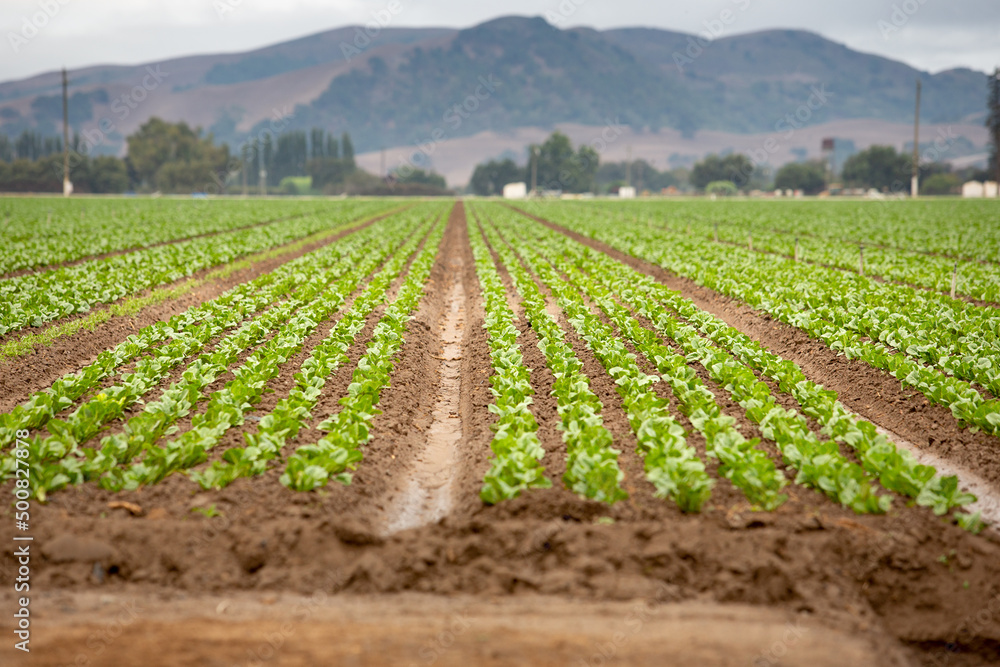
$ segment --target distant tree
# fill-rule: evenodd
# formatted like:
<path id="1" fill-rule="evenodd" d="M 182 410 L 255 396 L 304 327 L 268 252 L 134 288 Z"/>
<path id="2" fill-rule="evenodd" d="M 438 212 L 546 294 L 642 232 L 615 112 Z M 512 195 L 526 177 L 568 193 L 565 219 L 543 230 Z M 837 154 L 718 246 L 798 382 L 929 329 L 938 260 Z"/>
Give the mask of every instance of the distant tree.
<path id="1" fill-rule="evenodd" d="M 631 168 L 631 184 L 640 190 L 647 189 L 653 191 L 658 191 L 671 186 L 676 186 L 680 184 L 681 180 L 678 175 L 670 171 L 659 171 L 651 164 L 644 160 L 640 159 L 632 161 Z M 618 185 L 625 184 L 626 168 L 626 161 L 619 162 L 602 162 L 598 169 L 595 180 L 598 187 L 603 191 L 611 189 Z"/>
<path id="2" fill-rule="evenodd" d="M 729 181 L 738 187 L 746 187 L 754 177 L 757 168 L 747 156 L 740 154 L 731 154 L 724 157 L 712 154 L 695 164 L 691 171 L 690 182 L 695 188 L 702 189 L 707 188 L 708 184 L 717 181 Z"/>
<path id="3" fill-rule="evenodd" d="M 310 132 L 310 158 L 313 159 L 325 157 L 325 131 L 321 128 L 313 128 Z"/>
<path id="4" fill-rule="evenodd" d="M 893 146 L 882 146 L 876 145 L 853 155 L 846 160 L 842 172 L 842 177 L 846 184 L 856 187 L 874 188 L 882 190 L 903 191 L 909 182 L 910 174 L 910 160 L 907 156 L 898 154 Z"/>
<path id="5" fill-rule="evenodd" d="M 345 179 L 357 168 L 353 165 L 339 158 L 325 157 L 308 161 L 305 172 L 312 177 L 312 187 L 319 190 L 323 190 L 329 186 L 336 186 L 344 183 Z"/>
<path id="6" fill-rule="evenodd" d="M 200 129 L 193 129 L 183 122 L 172 124 L 154 117 L 139 128 L 137 132 L 127 138 L 129 160 L 139 180 L 150 187 L 166 191 L 190 191 L 190 187 L 200 191 L 215 182 L 215 173 L 224 171 L 228 158 L 228 146 L 215 146 L 211 133 L 203 138 Z"/>
<path id="7" fill-rule="evenodd" d="M 402 174 L 396 173 L 393 174 L 395 183 L 402 184 L 409 184 L 426 185 L 444 189 L 447 187 L 444 177 L 434 172 L 420 169 L 411 169 Z"/>
<path id="8" fill-rule="evenodd" d="M 594 191 L 594 180 L 599 164 L 599 156 L 593 148 L 584 145 L 574 152 L 571 142 L 567 136 L 557 130 L 540 147 L 532 146 L 530 152 L 531 157 L 527 171 L 530 177 L 532 167 L 531 162 L 537 161 L 537 184 L 539 188 L 577 193 Z"/>
<path id="9" fill-rule="evenodd" d="M 277 137 L 273 168 L 274 173 L 269 175 L 269 180 L 273 183 L 278 183 L 288 176 L 301 176 L 305 174 L 305 168 L 308 157 L 307 137 L 304 131 L 292 131 L 282 134 Z"/>
<path id="10" fill-rule="evenodd" d="M 346 132 L 344 132 L 341 139 L 341 147 L 340 145 L 341 158 L 353 166 L 355 163 L 355 157 L 353 144 L 350 135 Z"/>
<path id="11" fill-rule="evenodd" d="M 992 171 L 992 179 L 1000 184 L 1000 68 L 999 66 L 989 78 L 986 126 L 989 132 L 990 148 L 990 154 L 987 169 Z"/>
<path id="12" fill-rule="evenodd" d="M 339 144 L 336 137 L 331 134 L 327 136 L 325 157 L 329 158 L 340 159 L 340 154 Z"/>
<path id="13" fill-rule="evenodd" d="M 815 194 L 823 190 L 825 186 L 826 166 L 821 162 L 814 162 L 790 163 L 783 166 L 776 172 L 774 186 L 783 190 L 789 189 L 796 190 L 801 190 L 807 194 Z"/>
<path id="14" fill-rule="evenodd" d="M 501 161 L 491 160 L 486 163 L 479 164 L 474 171 L 470 183 L 470 189 L 476 194 L 482 196 L 502 195 L 504 185 L 509 183 L 526 181 L 525 169 L 519 167 L 509 158 Z"/>
<path id="15" fill-rule="evenodd" d="M 937 173 L 928 177 L 921 183 L 920 190 L 921 194 L 932 195 L 940 195 L 955 194 L 959 192 L 961 187 L 962 182 L 958 175 L 951 173 Z"/>
<path id="16" fill-rule="evenodd" d="M 97 193 L 122 193 L 128 189 L 129 181 L 128 172 L 124 161 L 116 157 L 108 156 L 100 156 L 92 160 L 88 187 L 90 192 Z"/>
<path id="17" fill-rule="evenodd" d="M 707 194 L 712 194 L 726 196 L 736 195 L 738 192 L 737 186 L 731 181 L 725 180 L 719 180 L 707 184 L 704 189 Z"/>

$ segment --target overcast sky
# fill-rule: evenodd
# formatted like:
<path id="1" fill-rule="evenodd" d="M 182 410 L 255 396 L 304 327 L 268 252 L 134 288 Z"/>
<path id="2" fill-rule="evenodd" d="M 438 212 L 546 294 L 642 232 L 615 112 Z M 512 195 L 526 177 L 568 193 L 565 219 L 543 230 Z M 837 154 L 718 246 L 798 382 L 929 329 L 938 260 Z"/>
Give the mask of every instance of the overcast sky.
<path id="1" fill-rule="evenodd" d="M 371 21 L 373 13 L 391 6 L 399 10 L 392 18 L 392 26 L 434 26 L 467 27 L 502 14 L 542 15 L 561 26 L 582 25 L 597 27 L 645 26 L 700 33 L 718 21 L 725 9 L 731 11 L 723 36 L 771 28 L 800 28 L 815 31 L 858 50 L 880 54 L 934 72 L 962 65 L 987 72 L 1000 64 L 1000 0 L 839 0 L 835 2 L 776 0 L 686 0 L 651 3 L 647 0 L 508 0 L 502 4 L 474 3 L 463 0 L 91 0 L 0 0 L 0 23 L 5 43 L 0 48 L 0 80 L 20 78 L 65 66 L 72 68 L 88 65 L 140 63 L 184 55 L 245 50 L 344 25 Z"/>

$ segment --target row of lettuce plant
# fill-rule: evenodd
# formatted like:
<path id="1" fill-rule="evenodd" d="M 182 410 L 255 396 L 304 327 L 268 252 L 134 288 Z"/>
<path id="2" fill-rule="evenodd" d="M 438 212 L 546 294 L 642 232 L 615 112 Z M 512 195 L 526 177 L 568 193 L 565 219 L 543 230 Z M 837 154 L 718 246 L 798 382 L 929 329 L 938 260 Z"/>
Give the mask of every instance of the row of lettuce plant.
<path id="1" fill-rule="evenodd" d="M 107 488 L 135 487 L 147 480 L 136 478 L 135 470 L 144 470 L 144 463 L 134 465 L 130 472 L 116 468 L 145 452 L 148 459 L 157 457 L 159 450 L 151 449 L 159 438 L 176 430 L 173 424 L 188 413 L 201 396 L 201 392 L 242 355 L 288 321 L 298 324 L 303 334 L 337 306 L 343 290 L 363 279 L 392 248 L 377 230 L 372 230 L 350 240 L 335 266 L 299 276 L 303 282 L 290 298 L 249 322 L 221 341 L 213 352 L 201 355 L 185 371 L 180 379 L 165 390 L 159 399 L 146 405 L 146 409 L 129 419 L 120 432 L 104 438 L 99 448 L 81 448 L 82 444 L 106 423 L 119 416 L 127 405 L 133 404 L 155 379 L 144 377 L 116 386 L 85 403 L 65 421 L 54 419 L 48 423 L 49 437 L 29 439 L 40 496 L 71 483 L 80 483 L 104 474 L 101 484 Z M 252 380 L 242 377 L 253 364 L 263 373 L 265 351 L 279 340 L 284 342 L 284 351 L 292 353 L 294 340 L 281 331 L 234 372 L 236 379 L 211 397 L 208 408 L 210 414 L 214 405 L 232 403 L 232 395 L 243 385 L 242 399 L 250 400 L 265 388 L 260 373 Z M 228 428 L 215 419 L 219 437 Z M 204 414 L 193 418 L 195 426 L 206 419 Z M 236 416 L 222 409 L 222 413 L 231 418 Z M 401 225 L 401 232 L 413 226 Z M 170 467 L 161 466 L 165 473 Z"/>
<path id="2" fill-rule="evenodd" d="M 941 515 L 974 502 L 974 496 L 960 490 L 956 476 L 939 476 L 933 467 L 921 464 L 907 451 L 898 449 L 869 422 L 857 418 L 838 401 L 836 392 L 824 389 L 807 379 L 799 366 L 772 353 L 750 338 L 694 305 L 691 301 L 649 277 L 601 253 L 546 230 L 544 234 L 557 243 L 563 256 L 575 265 L 566 270 L 586 272 L 586 279 L 599 282 L 615 296 L 652 322 L 661 335 L 676 342 L 690 359 L 698 359 L 718 383 L 733 391 L 733 396 L 745 406 L 757 379 L 744 369 L 740 374 L 746 379 L 741 383 L 733 373 L 735 367 L 744 364 L 774 381 L 782 391 L 793 396 L 805 414 L 817 420 L 826 436 L 855 449 L 864 469 L 877 477 L 885 488 L 911 498 Z M 797 461 L 788 461 L 800 470 L 800 481 L 833 493 L 843 502 L 843 494 L 857 488 L 863 481 L 856 471 L 846 477 L 858 481 L 840 489 L 828 482 L 816 485 L 818 479 L 836 480 L 844 477 L 829 474 L 817 477 L 815 463 L 810 463 L 808 472 Z M 768 426 L 773 432 L 776 421 L 768 416 L 774 408 L 763 410 L 751 401 L 746 415 L 756 422 L 768 417 Z M 959 524 L 974 531 L 983 526 L 979 515 L 958 511 L 954 515 Z M 793 456 L 803 454 L 802 442 L 778 442 L 784 454 L 788 444 L 797 445 L 790 452 Z M 844 502 L 862 512 L 873 507 L 858 496 L 854 503 Z M 818 453 L 824 457 L 837 451 L 828 444 Z M 725 351 L 720 350 L 699 335 L 699 330 Z M 834 459 L 821 458 L 820 462 L 828 468 Z M 804 427 L 806 422 L 800 415 L 796 420 Z M 841 468 L 846 463 L 837 452 Z M 698 331 L 681 320 L 696 324 Z"/>
<path id="3" fill-rule="evenodd" d="M 439 225 L 432 232 L 412 264 L 392 303 L 386 308 L 374 330 L 371 340 L 353 372 L 347 395 L 339 399 L 340 410 L 320 423 L 317 428 L 327 433 L 316 442 L 299 446 L 287 461 L 279 482 L 292 490 L 307 491 L 325 486 L 331 477 L 347 484 L 351 476 L 343 474 L 355 468 L 363 456 L 362 448 L 370 439 L 370 422 L 380 411 L 375 407 L 379 402 L 382 390 L 388 385 L 399 352 L 403 345 L 407 324 L 422 298 L 443 240 L 445 227 Z"/>
<path id="4" fill-rule="evenodd" d="M 684 512 L 698 512 L 710 497 L 713 481 L 693 447 L 687 443 L 683 427 L 670 415 L 668 402 L 657 395 L 651 386 L 660 378 L 641 372 L 634 354 L 630 353 L 611 328 L 592 312 L 576 289 L 566 281 L 527 243 L 514 236 L 509 228 L 505 232 L 498 230 L 527 266 L 555 296 L 568 321 L 615 381 L 625 411 L 637 441 L 637 447 L 643 460 L 647 479 L 654 485 L 656 497 L 672 499 Z"/>
<path id="5" fill-rule="evenodd" d="M 109 303 L 144 289 L 176 281 L 205 268 L 219 265 L 253 253 L 263 251 L 318 232 L 333 231 L 351 224 L 353 218 L 332 220 L 325 216 L 308 215 L 252 228 L 143 249 L 42 272 L 0 280 L 0 335 L 30 326 L 40 326 L 47 322 L 75 313 L 87 312 L 94 304 Z"/>
<path id="6" fill-rule="evenodd" d="M 613 436 L 603 424 L 601 401 L 590 388 L 588 378 L 583 371 L 583 364 L 566 341 L 564 332 L 553 316 L 548 312 L 546 299 L 530 275 L 507 245 L 500 240 L 493 229 L 487 225 L 482 231 L 507 270 L 528 322 L 538 337 L 538 346 L 554 378 L 552 394 L 556 399 L 563 441 L 567 448 L 567 461 L 563 481 L 569 489 L 586 498 L 611 503 L 629 497 L 620 485 L 625 476 L 618 465 L 619 450 L 613 447 Z M 484 244 L 479 231 L 470 224 L 470 236 L 475 254 L 483 251 L 476 247 Z"/>
<path id="7" fill-rule="evenodd" d="M 911 358 L 925 352 L 922 346 L 907 345 L 908 354 L 892 349 L 887 341 L 904 347 L 905 336 L 893 337 L 883 331 L 886 342 L 865 336 L 823 317 L 810 307 L 787 294 L 787 285 L 798 285 L 797 290 L 812 290 L 817 282 L 800 265 L 784 260 L 784 268 L 770 262 L 765 268 L 752 257 L 742 257 L 747 251 L 734 248 L 701 251 L 711 243 L 689 243 L 679 236 L 677 242 L 665 243 L 662 233 L 630 227 L 608 231 L 600 222 L 561 219 L 560 224 L 606 243 L 617 249 L 655 264 L 767 313 L 785 323 L 803 330 L 849 358 L 858 358 L 874 367 L 891 373 L 905 385 L 915 388 L 933 402 L 948 407 L 959 422 L 1000 436 L 1000 400 L 986 398 L 969 383 Z M 996 355 L 981 348 L 977 355 L 948 356 L 947 365 L 956 368 L 965 364 L 984 373 L 994 373 Z M 952 310 L 944 308 L 937 312 L 938 318 L 920 325 L 899 325 L 907 331 L 925 328 L 937 335 L 956 326 Z M 847 316 L 859 321 L 868 317 L 869 312 L 884 305 L 859 304 Z M 969 338 L 995 338 L 993 333 L 982 334 L 969 329 L 966 333 Z M 993 316 L 990 329 L 1000 326 Z M 857 286 L 855 292 L 865 292 L 866 286 Z M 971 339 L 965 343 L 967 350 L 972 344 Z M 922 332 L 920 340 L 926 341 L 926 334 Z M 961 326 L 972 326 L 967 319 Z"/>
<path id="8" fill-rule="evenodd" d="M 6 447 L 12 443 L 18 430 L 33 430 L 43 426 L 51 419 L 73 405 L 75 401 L 98 386 L 119 368 L 140 357 L 164 342 L 194 337 L 201 339 L 206 325 L 213 330 L 221 326 L 220 331 L 237 326 L 242 320 L 295 290 L 313 271 L 326 268 L 340 259 L 348 237 L 306 254 L 252 280 L 238 285 L 212 300 L 192 307 L 166 321 L 157 322 L 142 328 L 111 349 L 100 352 L 95 360 L 78 371 L 67 374 L 45 389 L 34 393 L 24 402 L 9 412 L 0 415 L 0 447 Z M 158 351 L 136 363 L 138 367 L 153 364 L 152 359 L 161 355 Z M 202 348 L 196 345 L 190 352 L 196 352 Z"/>
<path id="9" fill-rule="evenodd" d="M 228 449 L 221 458 L 202 470 L 191 471 L 188 476 L 203 488 L 223 488 L 239 478 L 259 475 L 267 470 L 271 461 L 278 457 L 289 440 L 296 439 L 302 429 L 308 427 L 312 419 L 312 411 L 318 403 L 328 379 L 344 364 L 349 361 L 347 353 L 361 331 L 365 328 L 367 319 L 376 308 L 384 303 L 389 288 L 402 272 L 421 242 L 425 240 L 434 224 L 441 225 L 440 221 L 432 220 L 414 234 L 372 279 L 362 292 L 354 300 L 349 310 L 343 314 L 324 340 L 317 345 L 303 362 L 299 371 L 294 377 L 296 384 L 285 398 L 281 399 L 270 413 L 261 418 L 255 431 L 244 434 L 246 446 Z M 342 464 L 346 466 L 360 460 L 360 450 L 341 450 Z M 341 481 L 349 481 L 349 473 L 344 472 Z"/>

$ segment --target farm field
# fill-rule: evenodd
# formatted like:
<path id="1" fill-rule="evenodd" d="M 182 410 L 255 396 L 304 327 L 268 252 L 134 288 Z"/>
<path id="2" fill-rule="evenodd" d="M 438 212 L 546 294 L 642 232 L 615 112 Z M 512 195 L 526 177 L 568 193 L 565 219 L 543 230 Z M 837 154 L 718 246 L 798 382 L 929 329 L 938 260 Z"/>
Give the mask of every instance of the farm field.
<path id="1" fill-rule="evenodd" d="M 0 645 L 2 664 L 532 664 L 981 665 L 1000 662 L 1000 204 L 989 201 L 605 201 L 384 200 L 214 201 L 0 199 L 4 245 L 0 252 L 0 475 L 8 534 L 0 561 L 5 583 L 19 576 L 19 536 L 30 536 L 32 654 Z M 20 602 L 11 583 L 2 594 L 6 633 Z"/>

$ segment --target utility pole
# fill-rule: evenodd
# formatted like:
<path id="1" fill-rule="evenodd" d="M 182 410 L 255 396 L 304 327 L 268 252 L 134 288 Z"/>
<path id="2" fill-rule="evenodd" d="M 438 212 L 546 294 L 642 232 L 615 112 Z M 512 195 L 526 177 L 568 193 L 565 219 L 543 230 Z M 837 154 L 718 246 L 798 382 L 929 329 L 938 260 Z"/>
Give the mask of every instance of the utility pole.
<path id="1" fill-rule="evenodd" d="M 262 142 L 258 149 L 259 180 L 260 196 L 266 196 L 267 190 L 267 174 L 264 156 L 263 144 Z"/>
<path id="2" fill-rule="evenodd" d="M 626 186 L 631 186 L 631 165 L 632 157 L 631 159 L 632 149 L 631 145 L 626 145 L 626 157 L 625 174 Z"/>
<path id="3" fill-rule="evenodd" d="M 920 78 L 916 79 L 916 102 L 915 107 L 914 138 L 912 164 L 911 191 L 911 197 L 915 198 L 918 196 L 919 184 L 919 119 L 920 107 L 921 85 Z"/>
<path id="4" fill-rule="evenodd" d="M 535 196 L 537 187 L 537 147 L 533 146 L 531 148 L 531 194 Z"/>
<path id="5" fill-rule="evenodd" d="M 70 178 L 69 159 L 69 136 L 68 113 L 68 80 L 66 67 L 62 68 L 62 93 L 63 115 L 63 158 L 63 193 L 65 198 L 71 195 L 73 188 Z"/>
<path id="6" fill-rule="evenodd" d="M 380 166 L 380 175 L 383 179 L 387 178 L 386 165 L 386 159 L 385 148 L 384 145 L 381 149 Z"/>
<path id="7" fill-rule="evenodd" d="M 242 195 L 244 199 L 248 197 L 248 175 L 247 171 L 249 166 L 248 163 L 248 150 L 245 143 L 241 150 L 242 166 L 241 165 L 242 185 Z"/>

